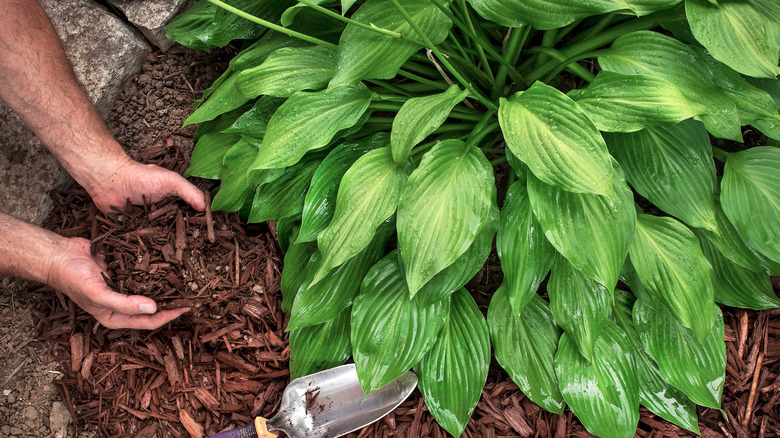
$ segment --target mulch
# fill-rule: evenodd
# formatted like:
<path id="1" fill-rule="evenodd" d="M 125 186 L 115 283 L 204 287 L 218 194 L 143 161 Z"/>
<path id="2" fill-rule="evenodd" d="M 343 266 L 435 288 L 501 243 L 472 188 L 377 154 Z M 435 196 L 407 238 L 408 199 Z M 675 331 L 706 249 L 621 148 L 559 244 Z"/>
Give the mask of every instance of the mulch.
<path id="1" fill-rule="evenodd" d="M 48 358 L 61 364 L 62 377 L 55 383 L 73 418 L 78 434 L 87 429 L 102 437 L 202 437 L 249 422 L 256 416 L 272 417 L 280 405 L 282 392 L 289 379 L 289 347 L 279 290 L 282 254 L 276 243 L 274 224 L 248 225 L 240 221 L 235 213 L 198 213 L 176 199 L 134 207 L 108 215 L 98 212 L 83 190 L 52 194 L 56 206 L 47 227 L 61 235 L 91 239 L 94 250 L 104 254 L 111 274 L 107 281 L 120 292 L 147 295 L 157 300 L 161 307 L 189 307 L 193 310 L 159 331 L 107 330 L 61 294 L 44 286 L 36 289 L 42 303 L 37 311 L 39 337 L 50 341 Z M 700 427 L 703 437 L 780 437 L 780 310 L 757 312 L 726 308 L 724 312 L 728 360 L 722 415 L 718 410 L 699 408 Z M 562 415 L 550 414 L 530 402 L 494 361 L 479 403 L 463 437 L 582 437 L 591 436 L 569 411 Z M 413 396 L 385 418 L 349 436 L 353 437 L 446 437 L 425 406 L 418 390 Z M 182 172 L 189 158 L 169 137 L 161 145 L 143 152 L 139 159 Z M 689 437 L 696 436 L 642 409 L 637 437 Z M 481 280 L 491 270 L 486 270 L 469 286 L 480 304 L 486 305 L 493 281 Z M 212 189 L 214 182 L 197 181 L 201 189 Z"/>

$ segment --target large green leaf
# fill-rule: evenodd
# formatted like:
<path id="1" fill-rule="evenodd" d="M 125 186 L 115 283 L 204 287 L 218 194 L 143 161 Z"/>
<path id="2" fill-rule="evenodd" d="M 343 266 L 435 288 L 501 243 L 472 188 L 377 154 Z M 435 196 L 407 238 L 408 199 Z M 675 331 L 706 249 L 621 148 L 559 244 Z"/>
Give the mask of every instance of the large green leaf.
<path id="1" fill-rule="evenodd" d="M 419 378 L 419 387 L 425 399 L 426 405 L 440 425 L 454 436 L 461 436 L 478 402 L 487 378 L 490 361 L 490 342 L 487 324 L 475 301 L 467 291 L 461 288 L 452 295 L 448 318 L 431 350 L 422 358 L 416 368 Z"/>
<path id="2" fill-rule="evenodd" d="M 419 305 L 423 307 L 445 299 L 454 291 L 466 285 L 479 271 L 485 264 L 493 247 L 493 239 L 498 228 L 499 218 L 499 208 L 494 204 L 491 209 L 488 221 L 482 228 L 469 248 L 452 264 L 437 274 L 420 289 L 415 296 Z"/>
<path id="3" fill-rule="evenodd" d="M 675 216 L 692 226 L 714 231 L 717 229 L 714 209 L 716 180 L 714 163 L 707 131 L 701 123 L 691 120 L 674 125 L 667 125 L 644 129 L 638 132 L 625 134 L 605 134 L 604 137 L 612 154 L 622 167 L 629 182 L 636 191 L 666 212 Z"/>
<path id="4" fill-rule="evenodd" d="M 223 83 L 218 87 L 202 105 L 185 120 L 184 126 L 201 123 L 215 118 L 220 115 L 240 107 L 250 100 L 237 92 L 236 86 L 237 74 L 233 73 L 225 79 Z"/>
<path id="5" fill-rule="evenodd" d="M 595 79 L 587 88 L 573 90 L 567 95 L 580 105 L 599 130 L 607 132 L 634 132 L 647 127 L 677 123 L 689 118 L 708 113 L 707 108 L 695 101 L 688 99 L 681 91 L 666 80 L 658 77 L 639 75 L 628 75 L 607 71 L 598 72 Z"/>
<path id="6" fill-rule="evenodd" d="M 276 111 L 268 124 L 266 134 L 253 167 L 259 169 L 285 167 L 296 164 L 306 152 L 323 147 L 341 130 L 353 126 L 361 117 L 367 108 L 373 94 L 364 84 L 333 87 L 319 92 L 308 92 L 302 91 L 294 94 Z"/>
<path id="7" fill-rule="evenodd" d="M 612 173 L 609 154 L 606 145 L 597 128 L 582 109 L 571 99 L 556 89 L 538 82 L 526 91 L 509 99 L 500 99 L 499 120 L 508 147 L 519 159 L 526 163 L 536 177 L 548 184 L 556 185 L 570 192 L 598 194 L 612 196 Z"/>
<path id="8" fill-rule="evenodd" d="M 394 160 L 399 164 L 405 164 L 413 147 L 423 140 L 440 126 L 446 119 L 453 107 L 464 99 L 469 92 L 460 90 L 457 85 L 453 85 L 449 89 L 442 93 L 424 97 L 409 98 L 402 106 L 393 120 L 391 135 L 391 147 Z"/>
<path id="9" fill-rule="evenodd" d="M 508 189 L 501 214 L 496 244 L 497 251 L 505 278 L 512 310 L 516 314 L 520 314 L 525 305 L 535 296 L 537 289 L 549 272 L 555 255 L 555 251 L 548 241 L 533 214 L 528 194 L 526 181 L 517 181 Z"/>
<path id="10" fill-rule="evenodd" d="M 296 92 L 304 90 L 319 90 L 326 86 L 334 74 L 336 61 L 336 53 L 331 49 L 318 46 L 311 47 L 294 47 L 282 48 L 270 54 L 264 62 L 257 67 L 240 72 L 236 80 L 236 86 L 241 95 L 247 98 L 252 98 L 262 95 L 268 95 L 285 98 L 290 96 Z"/>
<path id="11" fill-rule="evenodd" d="M 447 140 L 438 144 L 425 154 L 418 168 L 412 173 L 403 190 L 398 210 L 398 239 L 410 292 L 413 296 L 426 283 L 438 273 L 456 261 L 471 245 L 481 229 L 488 220 L 491 208 L 495 204 L 496 189 L 491 165 L 480 150 L 459 140 Z"/>
<path id="12" fill-rule="evenodd" d="M 291 331 L 289 336 L 290 352 L 290 378 L 293 379 L 337 366 L 343 364 L 351 355 L 350 332 L 350 322 L 351 310 L 348 308 L 343 310 L 336 318 L 318 325 L 303 328 Z"/>
<path id="13" fill-rule="evenodd" d="M 775 275 L 780 275 L 780 264 L 769 259 L 747 245 L 739 234 L 734 226 L 724 212 L 717 200 L 715 207 L 717 226 L 717 233 L 705 230 L 693 229 L 700 241 L 706 240 L 714 245 L 720 253 L 736 264 L 754 272 L 763 272 Z"/>
<path id="14" fill-rule="evenodd" d="M 716 5 L 706 0 L 686 0 L 685 5 L 687 18 L 694 36 L 710 52 L 712 56 L 740 73 L 750 76 L 768 78 L 774 78 L 779 75 L 778 58 L 780 54 L 780 23 L 776 17 L 771 17 L 755 7 L 752 1 L 719 0 Z"/>
<path id="15" fill-rule="evenodd" d="M 301 242 L 290 245 L 284 256 L 284 261 L 280 283 L 280 287 L 282 298 L 282 310 L 289 315 L 292 311 L 294 301 L 298 292 L 305 283 L 310 265 L 309 263 L 313 255 L 317 250 L 316 244 L 312 242 Z"/>
<path id="16" fill-rule="evenodd" d="M 634 232 L 636 216 L 632 194 L 615 162 L 614 186 L 613 191 L 616 195 L 614 200 L 598 195 L 567 192 L 559 187 L 546 184 L 529 173 L 528 178 L 528 192 L 534 214 L 550 243 L 576 268 L 603 285 L 609 290 L 614 290 Z"/>
<path id="17" fill-rule="evenodd" d="M 326 278 L 316 283 L 311 282 L 322 259 L 320 252 L 315 252 L 308 262 L 311 267 L 307 269 L 306 279 L 299 289 L 292 307 L 291 316 L 287 329 L 293 330 L 322 323 L 336 317 L 340 311 L 352 304 L 354 298 L 359 291 L 362 280 L 371 267 L 383 256 L 385 245 L 392 230 L 392 223 L 381 226 L 369 245 L 361 252 L 343 264 L 331 270 Z"/>
<path id="18" fill-rule="evenodd" d="M 242 138 L 238 135 L 232 134 L 226 134 L 222 132 L 234 123 L 245 110 L 243 107 L 222 115 L 216 119 L 200 125 L 194 137 L 195 146 L 190 159 L 190 165 L 183 175 L 187 177 L 192 176 L 211 179 L 219 179 L 225 154 Z"/>
<path id="19" fill-rule="evenodd" d="M 713 301 L 712 268 L 702 252 L 698 240 L 688 228 L 671 218 L 638 214 L 636 232 L 629 251 L 631 261 L 643 286 L 651 293 L 661 299 L 675 317 L 682 325 L 691 329 L 700 339 L 704 339 L 711 330 Z"/>
<path id="20" fill-rule="evenodd" d="M 691 100 L 708 107 L 709 113 L 697 118 L 703 121 L 710 132 L 720 137 L 741 141 L 740 120 L 734 116 L 737 110 L 737 104 L 725 90 L 717 86 L 712 75 L 705 66 L 706 62 L 700 53 L 673 38 L 655 32 L 642 31 L 626 34 L 617 39 L 606 53 L 598 58 L 602 69 L 623 74 L 653 76 L 667 80 Z"/>
<path id="21" fill-rule="evenodd" d="M 365 79 L 390 79 L 396 76 L 399 69 L 408 58 L 423 47 L 405 38 L 396 38 L 351 24 L 344 31 L 339 43 L 338 54 L 338 61 L 335 75 L 331 82 L 331 86 L 343 84 L 353 84 Z M 445 39 L 452 24 L 448 17 L 429 0 L 397 0 L 420 30 L 436 45 Z M 365 24 L 397 32 L 404 36 L 418 39 L 416 33 L 391 2 L 384 0 L 369 0 L 361 6 L 351 18 Z"/>
<path id="22" fill-rule="evenodd" d="M 780 148 L 766 146 L 753 148 L 729 155 L 725 165 L 723 178 L 721 182 L 721 200 L 722 208 L 744 241 L 755 250 L 776 262 L 780 263 L 780 191 Z"/>
<path id="23" fill-rule="evenodd" d="M 165 26 L 166 33 L 166 37 L 187 47 L 202 50 L 209 50 L 212 46 L 200 39 L 204 32 L 212 23 L 218 7 L 204 0 L 203 0 L 194 3 L 188 10 L 172 19 L 170 23 Z"/>
<path id="24" fill-rule="evenodd" d="M 336 210 L 336 196 L 343 176 L 356 160 L 369 151 L 380 147 L 387 146 L 389 139 L 387 133 L 379 133 L 369 137 L 353 142 L 345 142 L 334 148 L 323 161 L 313 176 L 309 190 L 306 195 L 302 217 L 301 231 L 297 241 L 312 241 L 328 226 Z"/>
<path id="25" fill-rule="evenodd" d="M 688 329 L 680 325 L 664 305 L 658 302 L 651 303 L 639 298 L 635 304 L 633 310 L 633 317 L 636 329 L 639 334 L 644 348 L 655 360 L 661 374 L 666 381 L 683 391 L 692 401 L 700 405 L 719 409 L 725 376 L 726 351 L 722 313 L 716 305 L 712 305 L 713 324 L 705 339 L 700 340 Z"/>
<path id="26" fill-rule="evenodd" d="M 554 359 L 561 331 L 554 319 L 546 302 L 537 295 L 533 296 L 519 316 L 513 311 L 509 302 L 507 285 L 503 284 L 494 294 L 489 305 L 487 321 L 495 351 L 495 358 L 529 399 L 550 412 L 562 413 L 565 406 L 555 372 Z"/>
<path id="27" fill-rule="evenodd" d="M 248 111 L 240 116 L 231 126 L 223 131 L 225 133 L 238 134 L 245 140 L 258 148 L 261 144 L 267 128 L 268 123 L 275 112 L 284 101 L 283 99 L 276 98 L 269 96 L 264 96 L 257 100 L 253 107 Z"/>
<path id="28" fill-rule="evenodd" d="M 696 412 L 696 405 L 681 391 L 664 380 L 653 358 L 645 351 L 638 333 L 634 325 L 632 314 L 635 298 L 630 292 L 616 290 L 614 298 L 614 313 L 616 322 L 625 332 L 634 355 L 639 386 L 640 403 L 654 413 L 671 422 L 698 434 L 699 430 Z"/>
<path id="29" fill-rule="evenodd" d="M 780 307 L 780 299 L 775 295 L 769 274 L 762 272 L 758 273 L 742 267 L 727 258 L 709 241 L 703 240 L 701 244 L 702 250 L 712 266 L 713 272 L 714 298 L 716 302 L 730 306 L 760 310 Z"/>
<path id="30" fill-rule="evenodd" d="M 319 248 L 324 257 L 312 282 L 317 282 L 325 276 L 331 268 L 338 266 L 362 250 L 371 240 L 377 227 L 394 214 L 397 209 L 402 190 L 409 176 L 409 166 L 401 167 L 394 162 L 390 147 L 383 147 L 368 152 L 358 159 L 344 175 L 339 187 L 333 219 L 317 238 Z"/>
<path id="31" fill-rule="evenodd" d="M 443 301 L 421 308 L 416 301 L 409 299 L 409 293 L 401 269 L 398 264 L 398 255 L 394 250 L 369 270 L 354 301 L 351 320 L 352 329 L 351 338 L 358 377 L 364 392 L 369 393 L 389 383 L 416 364 L 430 350 L 446 321 L 449 310 L 449 301 Z"/>
<path id="32" fill-rule="evenodd" d="M 577 1 L 563 0 L 470 0 L 468 1 L 481 16 L 504 26 L 519 27 L 525 24 L 529 24 L 537 29 L 553 29 L 565 26 L 583 18 L 619 10 L 627 10 L 636 15 L 646 15 L 650 13 L 669 8 L 680 2 L 680 0 L 584 0 Z"/>
<path id="33" fill-rule="evenodd" d="M 241 140 L 226 153 L 223 162 L 223 167 L 220 175 L 221 179 L 219 190 L 212 200 L 211 208 L 215 210 L 228 211 L 238 211 L 247 203 L 257 186 L 274 181 L 283 175 L 283 169 L 274 169 L 255 171 L 248 170 L 257 153 L 257 147 L 245 141 Z"/>
<path id="34" fill-rule="evenodd" d="M 553 264 L 547 290 L 550 300 L 550 307 L 556 321 L 576 344 L 580 354 L 591 362 L 594 358 L 594 348 L 604 326 L 609 319 L 612 311 L 613 290 L 608 289 L 576 269 L 563 256 L 557 256 Z"/>
<path id="35" fill-rule="evenodd" d="M 608 321 L 595 345 L 593 361 L 588 361 L 580 355 L 574 342 L 565 332 L 561 337 L 555 358 L 557 375 L 560 381 L 561 392 L 572 411 L 591 433 L 604 437 L 633 437 L 639 420 L 639 387 L 635 367 L 635 360 L 626 334 L 612 321 Z"/>
<path id="36" fill-rule="evenodd" d="M 253 223 L 263 222 L 301 213 L 303 206 L 304 196 L 309 186 L 312 177 L 320 162 L 322 157 L 310 156 L 295 165 L 284 169 L 281 176 L 274 180 L 258 186 L 253 200 L 248 222 Z"/>

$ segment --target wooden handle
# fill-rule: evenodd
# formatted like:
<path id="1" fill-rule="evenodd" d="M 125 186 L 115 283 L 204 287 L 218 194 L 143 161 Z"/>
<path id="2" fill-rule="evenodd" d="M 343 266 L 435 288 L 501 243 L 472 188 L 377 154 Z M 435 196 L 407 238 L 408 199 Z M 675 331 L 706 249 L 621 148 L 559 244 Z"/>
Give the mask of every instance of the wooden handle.
<path id="1" fill-rule="evenodd" d="M 258 437 L 259 438 L 277 438 L 279 434 L 276 432 L 272 432 L 268 431 L 267 424 L 267 419 L 259 416 L 255 418 L 255 425 Z"/>

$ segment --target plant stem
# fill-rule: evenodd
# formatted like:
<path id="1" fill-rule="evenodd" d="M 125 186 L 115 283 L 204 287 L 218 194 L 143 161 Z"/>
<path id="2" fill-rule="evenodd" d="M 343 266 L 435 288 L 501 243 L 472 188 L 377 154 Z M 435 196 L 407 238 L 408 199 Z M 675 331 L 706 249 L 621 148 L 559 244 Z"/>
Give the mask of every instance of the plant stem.
<path id="1" fill-rule="evenodd" d="M 478 52 L 480 59 L 487 74 L 491 77 L 495 77 L 489 64 L 486 57 L 484 50 L 480 44 L 476 44 L 476 48 Z M 465 0 L 460 0 L 460 4 L 463 11 L 468 29 L 473 35 L 476 35 L 475 28 L 467 7 Z M 476 38 L 472 40 L 476 42 Z"/>
<path id="2" fill-rule="evenodd" d="M 591 83 L 595 77 L 593 74 L 583 67 L 576 63 L 577 59 L 567 58 L 565 54 L 553 48 L 540 46 L 538 47 L 531 48 L 526 51 L 533 53 L 542 53 L 560 61 L 561 61 L 560 68 L 556 68 L 543 82 L 547 82 L 558 73 L 561 69 L 566 68 L 570 69 L 572 73 Z M 529 79 L 533 77 L 529 75 Z"/>
<path id="3" fill-rule="evenodd" d="M 495 111 L 488 111 L 483 114 L 481 119 L 474 128 L 466 141 L 467 145 L 476 145 L 483 140 L 482 139 L 496 128 L 498 124 L 494 117 Z"/>
<path id="4" fill-rule="evenodd" d="M 393 93 L 399 94 L 407 97 L 412 97 L 413 93 L 401 87 L 379 80 L 367 80 L 367 82 L 374 84 L 387 90 Z"/>
<path id="5" fill-rule="evenodd" d="M 338 20 L 369 30 L 385 35 L 396 38 L 404 38 L 403 35 L 398 32 L 392 31 L 388 29 L 380 28 L 373 25 L 369 25 L 346 17 L 342 15 L 321 6 L 308 0 L 298 0 L 299 2 L 320 12 Z"/>
<path id="6" fill-rule="evenodd" d="M 492 109 L 497 110 L 496 104 L 484 96 L 477 90 L 455 69 L 452 66 L 439 50 L 417 25 L 405 9 L 398 2 L 398 0 L 389 0 L 402 16 L 409 24 L 412 28 L 425 43 L 425 45 L 435 53 L 440 63 L 446 67 L 466 89 L 485 106 Z"/>
<path id="7" fill-rule="evenodd" d="M 715 146 L 712 146 L 712 152 L 714 157 L 719 161 L 725 163 L 728 159 L 731 154 Z"/>
<path id="8" fill-rule="evenodd" d="M 427 79 L 405 71 L 400 69 L 398 73 L 401 77 L 402 76 L 437 89 L 444 90 L 448 89 L 449 85 Z"/>
<path id="9" fill-rule="evenodd" d="M 334 51 L 338 49 L 337 45 L 310 36 L 278 25 L 254 16 L 234 7 L 219 0 L 206 0 L 211 3 L 225 10 L 250 21 L 286 35 L 324 47 L 334 50 Z"/>
<path id="10" fill-rule="evenodd" d="M 496 77 L 491 95 L 491 99 L 497 99 L 501 94 L 505 85 L 508 69 L 507 65 L 514 65 L 522 47 L 524 44 L 530 32 L 531 28 L 530 26 L 526 26 L 521 32 L 520 29 L 510 29 L 511 34 L 507 46 L 507 50 L 504 59 L 507 62 L 501 64 Z"/>
<path id="11" fill-rule="evenodd" d="M 494 167 L 507 161 L 507 160 L 506 156 L 503 156 L 492 160 L 490 160 L 490 164 Z"/>

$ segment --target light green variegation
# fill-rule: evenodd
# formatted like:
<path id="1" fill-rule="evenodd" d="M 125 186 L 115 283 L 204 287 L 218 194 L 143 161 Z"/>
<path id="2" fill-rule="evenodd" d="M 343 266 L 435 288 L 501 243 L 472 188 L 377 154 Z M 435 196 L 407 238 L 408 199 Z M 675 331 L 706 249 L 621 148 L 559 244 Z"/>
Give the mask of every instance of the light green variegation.
<path id="1" fill-rule="evenodd" d="M 448 140 L 438 144 L 425 155 L 419 166 L 411 175 L 402 193 L 398 211 L 398 236 L 400 252 L 403 258 L 407 284 L 412 295 L 416 294 L 420 288 L 438 273 L 456 261 L 469 247 L 487 221 L 496 196 L 492 169 L 481 151 L 459 140 Z"/>
<path id="2" fill-rule="evenodd" d="M 371 91 L 362 84 L 357 86 L 350 85 L 331 88 L 316 92 L 299 92 L 290 97 L 275 113 L 268 123 L 268 127 L 257 157 L 252 167 L 258 169 L 286 167 L 297 163 L 306 152 L 323 147 L 340 131 L 356 124 L 370 103 Z"/>
<path id="3" fill-rule="evenodd" d="M 612 196 L 612 172 L 609 154 L 603 139 L 584 111 L 571 99 L 556 89 L 538 82 L 525 92 L 509 99 L 502 99 L 499 114 L 500 123 L 508 147 L 520 160 L 527 164 L 536 177 L 548 184 L 555 185 L 567 191 Z"/>
<path id="4" fill-rule="evenodd" d="M 660 299 L 682 325 L 690 329 L 702 340 L 710 333 L 713 319 L 712 315 L 713 301 L 712 268 L 702 252 L 697 239 L 685 226 L 671 218 L 665 218 L 638 214 L 636 232 L 629 251 L 630 259 L 644 288 Z"/>
<path id="5" fill-rule="evenodd" d="M 691 120 L 674 125 L 666 125 L 646 128 L 638 132 L 626 134 L 605 134 L 604 138 L 612 154 L 624 170 L 627 180 L 638 193 L 652 202 L 664 211 L 677 217 L 689 225 L 712 231 L 717 230 L 714 205 L 716 184 L 715 169 L 709 138 L 703 124 Z"/>
<path id="6" fill-rule="evenodd" d="M 547 303 L 537 295 L 533 296 L 519 316 L 513 312 L 509 302 L 507 286 L 503 284 L 492 297 L 488 311 L 488 324 L 495 351 L 496 359 L 527 397 L 540 406 L 551 412 L 562 413 L 565 406 L 559 387 L 555 371 L 554 357 L 557 350 L 561 331 L 554 319 Z"/>
<path id="7" fill-rule="evenodd" d="M 723 178 L 721 182 L 721 203 L 724 211 L 744 241 L 757 251 L 775 262 L 780 263 L 780 190 L 780 148 L 766 146 L 754 148 L 728 155 L 725 165 Z"/>

